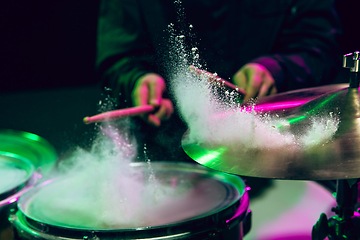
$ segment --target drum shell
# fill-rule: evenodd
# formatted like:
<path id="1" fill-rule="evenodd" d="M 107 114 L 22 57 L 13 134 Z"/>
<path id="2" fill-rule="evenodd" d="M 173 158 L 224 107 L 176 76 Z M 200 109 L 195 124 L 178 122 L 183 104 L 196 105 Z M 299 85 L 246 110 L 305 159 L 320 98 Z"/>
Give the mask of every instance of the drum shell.
<path id="1" fill-rule="evenodd" d="M 98 230 L 92 230 L 76 229 L 72 231 L 68 231 L 68 229 L 64 229 L 35 221 L 19 211 L 11 216 L 13 226 L 16 228 L 19 239 L 26 239 L 30 240 L 35 239 L 95 239 L 162 239 L 170 240 L 175 239 L 215 239 L 242 239 L 244 234 L 243 231 L 243 225 L 249 222 L 249 199 L 247 191 L 243 191 L 242 195 L 240 199 L 218 213 L 196 219 L 192 219 L 179 223 L 174 223 L 161 226 L 147 227 L 132 229 Z M 239 178 L 235 176 L 229 176 L 232 178 Z"/>
<path id="2" fill-rule="evenodd" d="M 0 151 L 1 161 L 13 165 L 14 169 L 21 169 L 26 172 L 26 176 L 19 182 L 5 190 L 0 193 L 0 239 L 3 240 L 13 239 L 14 235 L 13 230 L 11 224 L 9 220 L 9 215 L 17 210 L 17 201 L 19 197 L 34 186 L 38 179 L 40 175 L 35 172 L 35 169 L 32 163 L 27 159 L 13 153 L 4 152 Z"/>

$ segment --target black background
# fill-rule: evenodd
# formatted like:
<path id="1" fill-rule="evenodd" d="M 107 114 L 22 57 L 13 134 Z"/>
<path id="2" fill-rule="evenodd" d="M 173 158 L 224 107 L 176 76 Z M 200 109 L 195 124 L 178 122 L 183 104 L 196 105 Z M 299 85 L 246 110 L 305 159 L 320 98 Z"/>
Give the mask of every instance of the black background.
<path id="1" fill-rule="evenodd" d="M 97 83 L 94 73 L 94 66 L 96 47 L 96 31 L 99 0 L 88 1 L 84 0 L 75 0 L 49 1 L 41 0 L 39 1 L 1 1 L 0 6 L 0 93 L 5 92 L 65 87 L 93 85 Z M 356 13 L 360 6 L 360 1 L 356 0 L 347 1 L 339 0 L 336 3 L 338 13 L 343 24 L 344 34 L 340 40 L 343 53 L 353 52 L 360 49 L 360 34 L 358 28 L 359 21 Z"/>
<path id="2" fill-rule="evenodd" d="M 90 85 L 95 83 L 94 70 L 97 18 L 99 1 L 87 0 L 66 0 L 56 1 L 1 1 L 0 8 L 0 91 L 13 91 L 76 86 Z"/>

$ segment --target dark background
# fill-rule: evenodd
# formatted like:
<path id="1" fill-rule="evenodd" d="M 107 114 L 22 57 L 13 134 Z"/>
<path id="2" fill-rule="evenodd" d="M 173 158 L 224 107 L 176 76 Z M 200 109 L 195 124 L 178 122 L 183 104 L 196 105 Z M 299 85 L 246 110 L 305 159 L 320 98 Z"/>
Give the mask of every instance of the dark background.
<path id="1" fill-rule="evenodd" d="M 88 85 L 94 84 L 96 80 L 94 76 L 95 45 L 96 37 L 97 18 L 99 1 L 93 0 L 66 0 L 56 1 L 37 0 L 33 1 L 1 1 L 0 8 L 0 91 L 13 91 Z"/>
<path id="2" fill-rule="evenodd" d="M 96 130 L 95 124 L 85 125 L 82 121 L 83 117 L 98 113 L 98 102 L 106 97 L 102 93 L 94 73 L 94 67 L 96 48 L 96 37 L 97 19 L 99 0 L 69 0 L 53 1 L 49 0 L 29 1 L 18 0 L 20 1 L 0 1 L 0 129 L 11 129 L 35 133 L 46 139 L 53 144 L 59 153 L 63 154 L 77 146 L 85 147 L 90 145 Z M 339 39 L 343 54 L 360 50 L 360 36 L 358 28 L 359 21 L 357 14 L 360 4 L 360 0 L 338 0 L 336 4 L 339 15 L 343 25 L 344 35 Z"/>
<path id="3" fill-rule="evenodd" d="M 50 1 L 40 0 L 38 1 L 1 1 L 0 6 L 0 92 L 76 86 L 92 85 L 98 82 L 94 76 L 94 69 L 97 19 L 99 0 L 74 0 Z M 344 34 L 340 40 L 343 53 L 353 52 L 360 49 L 360 34 L 357 29 L 358 23 L 357 11 L 360 7 L 360 0 L 337 0 L 336 4 L 338 12 L 344 28 Z"/>

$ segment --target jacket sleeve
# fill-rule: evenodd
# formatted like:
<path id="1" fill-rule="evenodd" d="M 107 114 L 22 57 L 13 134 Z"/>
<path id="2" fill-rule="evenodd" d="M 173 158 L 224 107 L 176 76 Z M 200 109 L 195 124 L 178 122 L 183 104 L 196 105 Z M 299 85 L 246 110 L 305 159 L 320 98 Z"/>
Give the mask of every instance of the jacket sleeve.
<path id="1" fill-rule="evenodd" d="M 337 72 L 341 66 L 341 56 L 340 49 L 337 43 L 337 38 L 341 33 L 340 24 L 336 14 L 332 0 L 297 0 L 291 7 L 277 38 L 272 53 L 250 61 L 264 65 L 272 74 L 276 82 L 277 90 L 283 91 L 319 85 L 328 84 L 334 79 Z"/>
<path id="2" fill-rule="evenodd" d="M 144 29 L 143 21 L 140 15 L 140 11 L 138 1 L 130 0 L 102 0 L 100 6 L 100 10 L 99 14 L 97 40 L 97 48 L 96 71 L 104 86 L 110 88 L 111 96 L 116 99 L 118 104 L 123 107 L 127 107 L 132 105 L 131 100 L 131 93 L 137 79 L 143 75 L 149 72 L 153 69 L 152 58 L 153 54 L 149 38 L 146 35 L 146 29 Z"/>

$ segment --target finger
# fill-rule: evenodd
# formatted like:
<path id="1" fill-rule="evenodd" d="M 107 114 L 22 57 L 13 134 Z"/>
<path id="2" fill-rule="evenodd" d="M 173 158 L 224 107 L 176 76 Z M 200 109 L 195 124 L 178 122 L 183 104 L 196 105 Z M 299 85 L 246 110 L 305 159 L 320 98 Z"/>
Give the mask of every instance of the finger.
<path id="1" fill-rule="evenodd" d="M 270 95 L 275 94 L 277 93 L 277 89 L 275 85 L 274 85 L 271 90 L 270 93 Z"/>
<path id="2" fill-rule="evenodd" d="M 249 84 L 247 89 L 246 91 L 246 95 L 244 97 L 244 101 L 247 101 L 258 96 L 258 93 L 260 89 L 260 86 L 252 84 Z"/>
<path id="3" fill-rule="evenodd" d="M 149 114 L 147 117 L 147 122 L 151 125 L 156 126 L 154 127 L 159 127 L 161 124 L 160 118 L 159 120 L 154 114 Z"/>
<path id="4" fill-rule="evenodd" d="M 155 116 L 162 121 L 163 120 L 168 120 L 171 116 L 173 114 L 174 110 L 172 102 L 168 99 L 163 99 L 163 100 L 159 109 L 156 113 L 154 113 Z"/>
<path id="5" fill-rule="evenodd" d="M 233 81 L 236 86 L 240 89 L 242 90 L 240 91 L 246 92 L 247 84 L 247 80 L 246 76 L 244 72 L 244 70 L 241 70 L 237 72 L 233 78 Z"/>
<path id="6" fill-rule="evenodd" d="M 165 84 L 163 80 L 164 79 L 158 78 L 153 80 L 148 83 L 149 95 L 149 103 L 155 106 L 159 106 L 161 104 L 162 98 L 163 93 L 165 89 Z"/>
<path id="7" fill-rule="evenodd" d="M 264 83 L 263 83 L 260 88 L 259 90 L 258 97 L 263 97 L 269 95 L 270 91 L 272 86 L 268 84 Z"/>
<path id="8" fill-rule="evenodd" d="M 173 105 L 170 99 L 163 99 L 159 108 L 155 113 L 150 114 L 145 117 L 147 118 L 143 118 L 146 122 L 153 126 L 158 127 L 160 126 L 162 121 L 167 120 L 170 118 L 174 111 Z"/>
<path id="9" fill-rule="evenodd" d="M 262 86 L 260 88 L 259 92 L 258 97 L 262 97 L 267 96 L 272 94 L 276 94 L 277 92 L 276 86 L 271 82 L 263 82 Z"/>
<path id="10" fill-rule="evenodd" d="M 251 68 L 247 68 L 245 74 L 245 75 L 247 78 L 247 85 L 246 94 L 244 98 L 244 101 L 247 101 L 251 99 L 256 97 L 258 95 L 262 82 L 262 77 L 255 69 Z"/>
<path id="11" fill-rule="evenodd" d="M 148 86 L 146 83 L 146 82 L 141 81 L 141 82 L 137 84 L 132 94 L 132 99 L 134 107 L 135 106 L 147 105 L 148 103 L 147 101 L 149 93 Z"/>
<path id="12" fill-rule="evenodd" d="M 275 81 L 271 75 L 267 70 L 263 70 L 262 73 L 262 77 L 263 79 L 262 84 L 259 91 L 258 97 L 263 97 L 271 94 L 275 94 L 277 91 L 275 84 Z"/>

